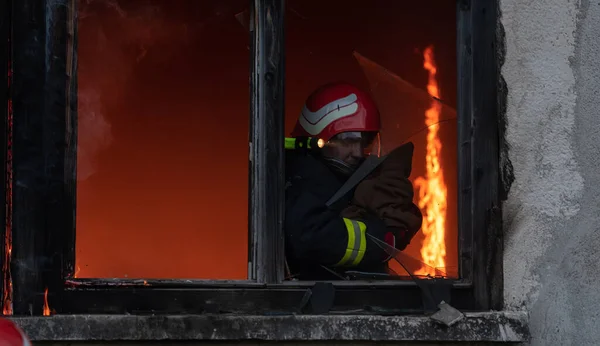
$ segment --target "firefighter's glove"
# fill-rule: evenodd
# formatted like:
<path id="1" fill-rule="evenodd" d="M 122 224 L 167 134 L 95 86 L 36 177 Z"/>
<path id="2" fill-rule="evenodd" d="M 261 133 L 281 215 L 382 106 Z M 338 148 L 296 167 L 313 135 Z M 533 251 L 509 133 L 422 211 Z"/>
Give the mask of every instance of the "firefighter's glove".
<path id="1" fill-rule="evenodd" d="M 389 245 L 399 250 L 404 250 L 407 246 L 411 239 L 407 239 L 407 230 L 401 229 L 394 227 L 387 227 L 386 232 L 384 236 L 384 241 Z M 392 259 L 392 256 L 387 256 L 384 262 L 387 262 Z"/>

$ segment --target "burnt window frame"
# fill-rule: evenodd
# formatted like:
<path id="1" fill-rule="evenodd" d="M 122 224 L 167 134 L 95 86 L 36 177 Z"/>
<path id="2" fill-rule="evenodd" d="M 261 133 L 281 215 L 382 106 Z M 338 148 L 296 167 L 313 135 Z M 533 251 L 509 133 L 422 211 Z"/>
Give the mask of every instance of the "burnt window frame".
<path id="1" fill-rule="evenodd" d="M 251 48 L 250 75 L 249 281 L 167 280 L 73 279 L 75 256 L 75 173 L 77 112 L 77 53 L 76 0 L 39 1 L 35 0 L 0 0 L 1 34 L 11 37 L 11 45 L 2 39 L 2 52 L 10 52 L 14 77 L 8 94 L 0 100 L 4 110 L 10 96 L 13 103 L 14 124 L 8 124 L 6 111 L 0 127 L 4 134 L 2 143 L 6 149 L 9 135 L 13 135 L 11 169 L 12 177 L 11 223 L 2 229 L 3 240 L 8 226 L 12 231 L 11 277 L 14 315 L 42 315 L 45 295 L 55 313 L 177 313 L 230 312 L 254 314 L 259 313 L 301 313 L 307 311 L 314 282 L 284 282 L 283 249 L 283 162 L 285 67 L 284 12 L 286 0 L 251 0 L 250 31 Z M 467 312 L 502 308 L 502 276 L 501 219 L 499 195 L 499 127 L 497 114 L 498 68 L 496 54 L 497 1 L 457 0 L 458 107 L 459 244 L 460 280 L 447 280 L 450 304 Z M 368 313 L 407 313 L 423 311 L 423 293 L 414 282 L 378 282 L 334 281 L 335 295 L 332 310 Z M 3 162 L 7 162 L 7 150 L 2 150 Z M 5 72 L 0 83 L 8 85 Z M 0 57 L 3 68 L 9 65 Z"/>
<path id="2" fill-rule="evenodd" d="M 2 0 L 0 4 L 0 44 L 0 116 L 2 117 L 0 121 L 0 157 L 3 167 L 0 171 L 0 179 L 2 179 L 0 186 L 0 193 L 4 202 L 0 210 L 0 219 L 3 227 L 0 231 L 0 256 L 2 264 L 1 268 L 2 282 L 0 286 L 0 308 L 3 308 L 5 299 L 5 292 L 9 283 L 5 279 L 10 279 L 10 269 L 6 264 L 9 255 L 6 244 L 12 243 L 12 240 L 5 237 L 13 235 L 6 231 L 7 219 L 6 221 L 8 204 L 7 202 L 7 180 L 9 160 L 8 154 L 10 137 L 9 128 L 9 67 L 10 45 L 9 41 L 10 33 L 10 19 L 8 1 Z"/>

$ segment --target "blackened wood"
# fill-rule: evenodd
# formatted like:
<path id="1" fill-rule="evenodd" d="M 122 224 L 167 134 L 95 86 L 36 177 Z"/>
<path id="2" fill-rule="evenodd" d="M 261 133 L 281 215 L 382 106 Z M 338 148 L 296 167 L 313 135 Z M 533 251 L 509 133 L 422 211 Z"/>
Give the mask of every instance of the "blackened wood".
<path id="1" fill-rule="evenodd" d="M 460 270 L 461 278 L 472 285 L 474 304 L 478 310 L 502 309 L 502 235 L 501 212 L 499 200 L 499 130 L 498 126 L 499 118 L 497 102 L 498 92 L 498 58 L 496 54 L 497 1 L 485 1 L 459 0 L 457 4 L 457 21 L 458 39 L 457 43 L 458 63 L 458 134 L 459 180 L 459 234 Z"/>
<path id="2" fill-rule="evenodd" d="M 70 180 L 71 172 L 66 173 L 68 148 L 74 135 L 71 109 L 73 105 L 70 75 L 67 69 L 72 62 L 67 58 L 71 39 L 68 34 L 68 18 L 71 14 L 72 0 L 41 1 L 37 0 L 14 1 L 12 22 L 13 28 L 13 68 L 14 74 L 13 91 L 14 131 L 13 160 L 13 258 L 11 263 L 14 292 L 14 314 L 19 315 L 41 315 L 44 307 L 44 291 L 48 288 L 50 305 L 53 305 L 53 296 L 62 289 L 62 277 L 61 273 L 64 238 L 73 227 L 74 205 Z"/>
<path id="3" fill-rule="evenodd" d="M 284 128 L 284 0 L 254 0 L 251 13 L 251 28 L 253 57 L 254 61 L 251 76 L 251 100 L 250 199 L 251 269 L 250 278 L 262 283 L 272 283 L 281 282 L 284 277 L 283 206 L 284 182 L 284 163 L 283 150 Z"/>
<path id="4" fill-rule="evenodd" d="M 0 167 L 0 200 L 4 202 L 0 206 L 0 257 L 2 262 L 2 266 L 0 293 L 0 312 L 3 308 L 5 287 L 8 286 L 9 277 L 5 265 L 7 251 L 5 242 L 7 229 L 5 224 L 6 218 L 6 208 L 5 203 L 7 195 L 6 190 L 7 175 L 6 172 L 8 130 L 9 132 L 8 121 L 9 93 L 8 82 L 9 51 L 10 5 L 9 0 L 0 0 Z"/>
<path id="5" fill-rule="evenodd" d="M 252 281 L 226 280 L 197 280 L 193 279 L 189 280 L 185 279 L 119 279 L 99 278 L 95 279 L 85 278 L 69 278 L 64 281 L 67 288 L 108 288 L 131 287 L 169 288 L 176 288 L 180 289 L 187 288 L 227 288 L 260 287 L 266 287 L 266 285 Z"/>
<path id="6" fill-rule="evenodd" d="M 78 0 L 68 0 L 69 5 L 66 9 L 66 29 L 66 46 L 60 48 L 66 49 L 65 71 L 66 75 L 65 91 L 66 105 L 64 112 L 64 130 L 63 134 L 65 139 L 64 156 L 64 188 L 61 214 L 64 228 L 60 230 L 62 251 L 62 263 L 61 274 L 62 278 L 72 277 L 75 272 L 76 222 L 76 190 L 77 146 L 78 113 L 77 98 L 78 93 L 77 56 L 77 26 Z"/>
<path id="7" fill-rule="evenodd" d="M 183 314 L 216 313 L 268 314 L 293 314 L 298 312 L 307 289 L 293 288 L 250 288 L 228 289 L 158 289 L 149 287 L 143 288 L 124 288 L 90 289 L 69 289 L 63 292 L 59 306 L 58 314 L 127 314 Z M 336 288 L 334 304 L 332 313 L 402 314 L 410 313 L 423 314 L 421 291 L 416 287 L 405 287 L 399 288 L 389 287 L 377 289 Z M 474 307 L 470 289 L 453 288 L 451 292 L 451 305 L 464 311 L 472 311 Z"/>
<path id="8" fill-rule="evenodd" d="M 311 288 L 316 282 L 304 281 L 285 281 L 281 284 L 268 284 L 258 283 L 254 281 L 222 280 L 170 279 L 126 279 L 92 278 L 69 278 L 64 281 L 67 288 L 102 288 L 125 287 L 175 288 L 179 289 L 188 288 L 225 288 L 229 289 L 236 288 L 274 288 L 279 289 L 286 288 Z M 367 288 L 372 289 L 381 288 L 388 289 L 391 287 L 402 287 L 407 286 L 411 287 L 418 286 L 412 279 L 406 277 L 402 280 L 373 281 L 359 280 L 348 280 L 330 281 L 334 286 L 344 288 Z M 448 283 L 457 288 L 467 288 L 471 286 L 459 280 L 446 280 Z"/>
<path id="9" fill-rule="evenodd" d="M 472 25 L 473 82 L 472 91 L 472 115 L 471 124 L 473 133 L 472 178 L 473 195 L 472 216 L 474 249 L 473 272 L 474 295 L 479 309 L 484 310 L 501 308 L 502 291 L 494 290 L 495 297 L 492 297 L 492 286 L 502 287 L 502 251 L 497 240 L 501 235 L 501 217 L 499 197 L 499 139 L 497 96 L 498 75 L 497 71 L 498 59 L 496 51 L 497 1 L 471 1 Z"/>
<path id="10" fill-rule="evenodd" d="M 457 143 L 458 163 L 458 186 L 459 190 L 458 201 L 459 242 L 458 246 L 459 256 L 459 277 L 471 283 L 473 279 L 473 225 L 472 221 L 473 215 L 472 208 L 474 203 L 472 166 L 473 145 L 472 140 L 472 101 L 473 93 L 472 74 L 473 63 L 471 38 L 472 32 L 471 0 L 458 0 L 457 5 L 457 85 L 458 139 Z"/>
<path id="11" fill-rule="evenodd" d="M 13 245 L 11 266 L 13 277 L 14 315 L 42 314 L 43 298 L 42 264 L 46 238 L 44 220 L 44 203 L 45 173 L 43 147 L 43 121 L 45 110 L 45 43 L 46 39 L 45 18 L 45 3 L 33 0 L 16 1 L 13 10 L 13 33 L 12 37 L 13 55 L 13 79 L 12 90 L 14 119 L 13 166 Z"/>

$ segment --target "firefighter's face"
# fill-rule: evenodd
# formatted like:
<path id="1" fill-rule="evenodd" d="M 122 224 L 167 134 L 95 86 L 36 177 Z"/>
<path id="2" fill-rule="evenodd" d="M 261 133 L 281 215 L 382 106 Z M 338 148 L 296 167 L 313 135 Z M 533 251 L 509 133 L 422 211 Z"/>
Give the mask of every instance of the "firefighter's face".
<path id="1" fill-rule="evenodd" d="M 328 145 L 323 148 L 324 155 L 329 157 L 336 158 L 350 165 L 357 165 L 361 161 L 364 156 L 364 153 L 360 142 L 338 141 L 329 141 Z"/>

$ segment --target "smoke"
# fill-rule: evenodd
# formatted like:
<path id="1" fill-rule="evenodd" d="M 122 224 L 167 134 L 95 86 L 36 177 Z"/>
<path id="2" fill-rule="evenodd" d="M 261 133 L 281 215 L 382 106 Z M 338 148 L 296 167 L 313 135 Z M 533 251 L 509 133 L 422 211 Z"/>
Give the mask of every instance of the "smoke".
<path id="1" fill-rule="evenodd" d="M 108 122 L 102 111 L 102 103 L 100 93 L 92 88 L 88 88 L 80 91 L 78 100 L 79 104 L 79 110 L 78 129 L 80 134 L 78 144 L 78 166 L 77 177 L 79 181 L 85 180 L 93 174 L 96 168 L 96 162 L 95 158 L 98 153 L 109 146 L 112 141 L 111 126 Z"/>
<path id="2" fill-rule="evenodd" d="M 80 0 L 78 16 L 78 174 L 78 181 L 86 180 L 97 171 L 97 156 L 110 147 L 114 137 L 112 124 L 117 114 L 106 113 L 127 102 L 124 98 L 125 91 L 131 88 L 137 65 L 143 63 L 151 49 L 159 50 L 160 54 L 153 54 L 153 63 L 168 63 L 168 59 L 179 52 L 169 49 L 160 49 L 162 45 L 173 47 L 173 43 L 182 48 L 188 43 L 191 31 L 198 32 L 206 23 L 202 21 L 179 21 L 169 15 L 164 6 L 165 1 L 129 0 L 120 2 L 116 0 Z"/>

